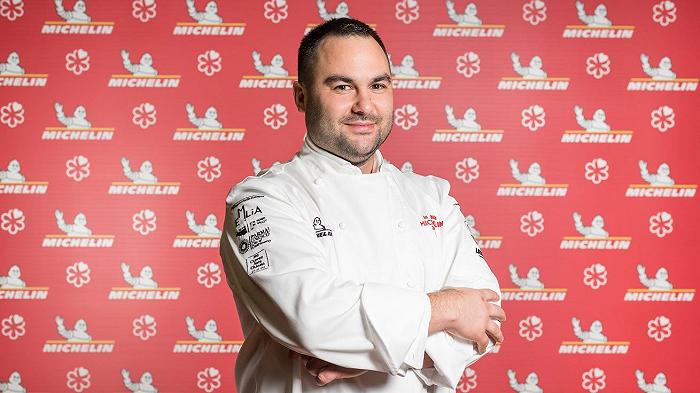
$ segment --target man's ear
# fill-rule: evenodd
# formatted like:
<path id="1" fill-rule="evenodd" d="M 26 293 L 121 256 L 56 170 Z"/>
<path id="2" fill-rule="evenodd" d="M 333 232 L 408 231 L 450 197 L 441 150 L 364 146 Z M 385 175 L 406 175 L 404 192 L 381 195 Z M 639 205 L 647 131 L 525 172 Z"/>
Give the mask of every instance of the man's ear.
<path id="1" fill-rule="evenodd" d="M 306 108 L 306 91 L 304 86 L 298 81 L 294 81 L 293 86 L 294 101 L 298 111 L 301 112 L 305 112 Z"/>

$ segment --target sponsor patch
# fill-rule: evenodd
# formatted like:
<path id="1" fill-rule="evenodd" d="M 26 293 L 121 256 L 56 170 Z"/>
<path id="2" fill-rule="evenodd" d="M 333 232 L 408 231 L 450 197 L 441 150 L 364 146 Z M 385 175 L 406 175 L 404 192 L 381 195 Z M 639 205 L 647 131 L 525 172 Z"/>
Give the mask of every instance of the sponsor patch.
<path id="1" fill-rule="evenodd" d="M 246 259 L 246 266 L 248 274 L 250 275 L 254 273 L 268 269 L 270 267 L 269 260 L 267 255 L 266 250 L 263 249 L 252 255 Z"/>

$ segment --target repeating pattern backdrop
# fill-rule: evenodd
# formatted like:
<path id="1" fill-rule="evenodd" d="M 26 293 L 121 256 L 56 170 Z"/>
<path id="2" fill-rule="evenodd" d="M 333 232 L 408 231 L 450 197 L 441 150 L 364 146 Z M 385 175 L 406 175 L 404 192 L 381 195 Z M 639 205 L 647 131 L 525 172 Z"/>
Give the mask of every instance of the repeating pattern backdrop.
<path id="1" fill-rule="evenodd" d="M 699 166 L 698 105 L 700 6 L 694 1 L 475 1 L 266 1 L 40 1 L 0 0 L 0 202 L 0 347 L 0 391 L 168 391 L 235 391 L 233 367 L 243 336 L 217 253 L 228 187 L 297 151 L 304 135 L 303 117 L 294 110 L 291 85 L 296 76 L 296 48 L 305 31 L 325 18 L 347 14 L 370 23 L 388 43 L 395 80 L 394 130 L 382 153 L 401 169 L 446 178 L 504 291 L 506 341 L 497 351 L 465 370 L 458 392 L 546 391 L 551 392 L 690 392 L 698 388 L 691 370 L 700 360 L 697 332 L 697 223 L 700 217 L 696 193 Z"/>

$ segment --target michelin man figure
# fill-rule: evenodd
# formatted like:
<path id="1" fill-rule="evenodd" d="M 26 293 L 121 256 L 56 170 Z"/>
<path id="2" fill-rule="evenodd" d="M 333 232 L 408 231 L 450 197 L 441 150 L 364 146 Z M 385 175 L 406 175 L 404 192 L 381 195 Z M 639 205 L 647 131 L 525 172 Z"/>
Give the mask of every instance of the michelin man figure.
<path id="1" fill-rule="evenodd" d="M 142 268 L 139 274 L 139 277 L 133 277 L 130 272 L 130 267 L 128 264 L 121 262 L 121 268 L 124 280 L 135 289 L 151 289 L 158 288 L 157 282 L 153 280 L 153 272 L 151 267 L 147 265 Z"/>
<path id="2" fill-rule="evenodd" d="M 206 110 L 203 118 L 198 118 L 195 112 L 194 106 L 188 102 L 186 105 L 186 111 L 188 116 L 188 120 L 196 127 L 201 130 L 215 130 L 223 128 L 222 123 L 218 119 L 218 111 L 213 107 L 208 107 Z"/>
<path id="3" fill-rule="evenodd" d="M 76 107 L 73 113 L 73 117 L 66 117 L 63 111 L 63 105 L 57 102 L 54 107 L 58 121 L 60 122 L 69 129 L 87 129 L 91 128 L 91 123 L 87 120 L 86 115 L 86 111 L 85 107 L 81 105 Z"/>
<path id="4" fill-rule="evenodd" d="M 604 4 L 600 4 L 596 7 L 593 15 L 587 15 L 585 11 L 583 2 L 579 1 L 576 1 L 576 6 L 579 19 L 589 27 L 608 27 L 612 26 L 612 22 L 607 18 L 607 9 Z"/>
<path id="5" fill-rule="evenodd" d="M 8 165 L 7 171 L 0 171 L 0 183 L 20 183 L 25 181 L 25 177 L 20 173 L 20 165 L 19 161 L 15 160 L 11 160 Z"/>
<path id="6" fill-rule="evenodd" d="M 577 337 L 581 339 L 585 343 L 603 343 L 607 342 L 607 337 L 602 334 L 603 327 L 602 322 L 596 320 L 591 324 L 590 331 L 581 331 L 580 321 L 573 316 L 572 322 L 574 333 Z"/>
<path id="7" fill-rule="evenodd" d="M 158 182 L 157 177 L 153 175 L 153 167 L 151 162 L 147 160 L 143 162 L 140 167 L 139 171 L 135 172 L 131 171 L 129 159 L 122 157 L 121 162 L 124 175 L 135 183 L 138 184 L 154 184 Z"/>
<path id="8" fill-rule="evenodd" d="M 510 275 L 512 282 L 516 285 L 521 289 L 544 289 L 544 284 L 539 280 L 540 276 L 539 268 L 533 267 L 527 272 L 527 277 L 523 278 L 519 277 L 517 273 L 517 269 L 515 265 L 509 264 Z"/>
<path id="9" fill-rule="evenodd" d="M 219 24 L 223 22 L 223 20 L 218 14 L 218 4 L 214 1 L 209 1 L 205 7 L 204 12 L 197 12 L 194 5 L 194 0 L 185 0 L 187 7 L 189 16 L 200 24 Z"/>
<path id="10" fill-rule="evenodd" d="M 511 388 L 517 392 L 522 393 L 543 393 L 543 389 L 538 386 L 539 379 L 537 374 L 534 372 L 529 373 L 524 383 L 522 384 L 518 383 L 515 371 L 510 368 L 507 372 Z"/>
<path id="11" fill-rule="evenodd" d="M 157 393 L 158 391 L 156 387 L 152 385 L 153 383 L 153 378 L 151 372 L 144 372 L 141 376 L 139 383 L 132 382 L 129 371 L 125 369 L 122 369 L 121 374 L 122 374 L 123 382 L 126 388 L 135 393 Z"/>
<path id="12" fill-rule="evenodd" d="M 658 68 L 651 67 L 649 63 L 649 57 L 645 54 L 641 54 L 640 58 L 642 63 L 642 68 L 644 72 L 654 80 L 676 80 L 676 75 L 671 69 L 672 65 L 670 57 L 664 57 L 660 60 Z"/>
<path id="13" fill-rule="evenodd" d="M 0 63 L 0 75 L 21 75 L 25 74 L 25 70 L 20 66 L 20 55 L 16 52 L 12 52 L 8 55 L 6 63 Z"/>
<path id="14" fill-rule="evenodd" d="M 74 326 L 74 330 L 67 330 L 64 325 L 64 320 L 61 316 L 56 316 L 55 320 L 56 322 L 58 333 L 69 341 L 71 342 L 76 341 L 91 341 L 91 336 L 87 332 L 87 323 L 82 319 L 77 320 Z"/>
<path id="15" fill-rule="evenodd" d="M 650 174 L 648 171 L 647 162 L 640 160 L 639 165 L 642 178 L 652 186 L 673 186 L 675 182 L 670 176 L 670 169 L 669 165 L 665 163 L 661 163 L 657 169 L 657 174 Z"/>
<path id="16" fill-rule="evenodd" d="M 456 130 L 461 131 L 481 131 L 481 125 L 476 122 L 476 111 L 472 108 L 467 108 L 464 114 L 462 119 L 457 119 L 454 115 L 454 110 L 452 106 L 446 104 L 445 110 L 449 124 L 453 126 Z"/>
<path id="17" fill-rule="evenodd" d="M 478 18 L 477 13 L 477 6 L 473 3 L 468 3 L 463 14 L 456 13 L 454 6 L 454 1 L 448 0 L 446 2 L 449 18 L 460 25 L 467 26 L 478 26 L 482 24 L 482 21 Z"/>
<path id="18" fill-rule="evenodd" d="M 606 118 L 606 115 L 603 109 L 598 109 L 594 112 L 592 120 L 585 120 L 583 113 L 583 108 L 579 106 L 575 106 L 574 111 L 576 118 L 577 123 L 584 129 L 589 132 L 603 132 L 610 131 L 611 127 L 605 122 Z"/>
<path id="19" fill-rule="evenodd" d="M 326 21 L 333 19 L 346 18 L 350 18 L 349 13 L 349 9 L 348 5 L 345 1 L 341 1 L 337 6 L 334 13 L 329 13 L 326 8 L 324 0 L 317 0 L 317 5 L 319 12 L 321 18 Z"/>
<path id="20" fill-rule="evenodd" d="M 21 377 L 20 372 L 14 371 L 10 374 L 7 382 L 0 382 L 0 393 L 26 393 L 26 389 L 21 385 Z"/>
<path id="21" fill-rule="evenodd" d="M 475 219 L 473 215 L 469 214 L 465 216 L 465 224 L 467 227 L 472 237 L 476 238 L 480 236 L 480 231 L 476 228 L 475 223 Z"/>
<path id="22" fill-rule="evenodd" d="M 545 179 L 541 175 L 541 167 L 539 163 L 535 162 L 530 165 L 527 173 L 520 173 L 518 165 L 518 161 L 511 159 L 509 163 L 512 171 L 512 176 L 523 185 L 528 186 L 545 185 Z"/>
<path id="23" fill-rule="evenodd" d="M 400 170 L 404 173 L 413 173 L 414 170 L 413 165 L 410 161 L 405 161 L 401 166 Z"/>
<path id="24" fill-rule="evenodd" d="M 187 315 L 185 319 L 189 335 L 201 342 L 218 342 L 222 341 L 222 337 L 218 334 L 217 330 L 217 326 L 216 322 L 212 319 L 208 320 L 205 325 L 204 330 L 196 330 L 194 323 L 194 319 Z"/>
<path id="25" fill-rule="evenodd" d="M 524 79 L 543 79 L 547 78 L 547 74 L 542 68 L 543 64 L 542 60 L 539 56 L 535 56 L 530 60 L 528 68 L 521 66 L 519 55 L 515 53 L 511 53 L 511 58 L 513 67 L 516 73 L 517 73 Z"/>
<path id="26" fill-rule="evenodd" d="M 9 268 L 7 276 L 0 276 L 0 288 L 5 289 L 18 289 L 26 287 L 26 283 L 21 279 L 21 271 L 18 265 L 14 265 Z"/>
<path id="27" fill-rule="evenodd" d="M 671 389 L 666 386 L 667 379 L 664 373 L 659 372 L 654 378 L 653 383 L 647 384 L 644 378 L 644 374 L 641 370 L 637 369 L 635 372 L 636 377 L 638 386 L 641 390 L 647 393 L 671 393 Z"/>
<path id="28" fill-rule="evenodd" d="M 662 267 L 658 269 L 656 273 L 654 278 L 649 278 L 646 274 L 646 270 L 644 266 L 638 263 L 637 269 L 639 276 L 639 281 L 650 290 L 669 290 L 673 289 L 673 285 L 668 281 L 668 272 L 666 268 Z"/>
<path id="29" fill-rule="evenodd" d="M 284 64 L 284 60 L 280 54 L 276 54 L 272 57 L 270 65 L 266 65 L 262 63 L 261 56 L 259 52 L 253 50 L 252 55 L 255 69 L 259 72 L 265 77 L 287 77 L 289 73 L 283 66 Z"/>
<path id="30" fill-rule="evenodd" d="M 75 217 L 72 224 L 66 224 L 64 220 L 63 212 L 57 209 L 55 212 L 55 215 L 59 229 L 66 233 L 67 236 L 80 237 L 87 237 L 92 236 L 92 231 L 85 226 L 87 222 L 86 217 L 83 213 L 78 213 Z"/>
<path id="31" fill-rule="evenodd" d="M 399 65 L 396 65 L 392 63 L 391 56 L 389 56 L 390 67 L 392 75 L 396 77 L 419 77 L 419 73 L 414 67 L 414 61 L 413 56 L 409 55 L 404 56 Z"/>
<path id="32" fill-rule="evenodd" d="M 197 225 L 194 217 L 194 213 L 188 210 L 186 212 L 186 216 L 189 228 L 199 236 L 202 237 L 220 237 L 222 233 L 217 227 L 217 219 L 214 214 L 210 214 L 206 217 L 204 225 Z"/>
<path id="33" fill-rule="evenodd" d="M 159 75 L 157 71 L 153 66 L 153 59 L 150 53 L 144 53 L 139 60 L 139 64 L 135 64 L 131 63 L 130 59 L 130 55 L 128 51 L 122 49 L 121 55 L 124 68 L 128 71 L 132 73 L 133 76 L 154 76 Z"/>
<path id="34" fill-rule="evenodd" d="M 581 220 L 581 216 L 578 212 L 574 212 L 573 217 L 576 230 L 586 238 L 606 238 L 610 235 L 608 233 L 604 228 L 604 221 L 602 216 L 597 215 L 593 218 L 591 226 L 589 227 L 584 226 Z"/>
<path id="35" fill-rule="evenodd" d="M 86 13 L 86 5 L 85 1 L 81 0 L 76 1 L 73 7 L 72 11 L 66 11 L 62 4 L 62 0 L 55 0 L 56 13 L 68 23 L 87 23 L 91 22 L 91 18 Z"/>

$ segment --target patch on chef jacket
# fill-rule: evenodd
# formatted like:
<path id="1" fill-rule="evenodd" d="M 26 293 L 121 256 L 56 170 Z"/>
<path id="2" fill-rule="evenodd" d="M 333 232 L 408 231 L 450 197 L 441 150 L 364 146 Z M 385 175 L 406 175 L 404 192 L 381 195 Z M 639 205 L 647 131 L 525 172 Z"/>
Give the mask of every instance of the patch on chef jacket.
<path id="1" fill-rule="evenodd" d="M 427 215 L 422 215 L 422 217 L 419 221 L 419 222 L 422 227 L 430 227 L 435 231 L 437 227 L 438 228 L 443 227 L 444 223 L 444 221 L 439 220 L 435 215 L 429 214 L 425 214 Z"/>
<path id="2" fill-rule="evenodd" d="M 239 241 L 239 252 L 243 254 L 271 241 L 270 236 L 271 232 L 262 209 L 256 204 L 250 203 L 251 199 L 262 197 L 257 195 L 245 198 L 232 206 L 232 210 L 235 229 L 235 235 Z"/>
<path id="3" fill-rule="evenodd" d="M 249 275 L 261 271 L 268 269 L 270 267 L 269 260 L 267 255 L 266 250 L 263 249 L 252 255 L 246 258 L 246 268 Z"/>
<path id="4" fill-rule="evenodd" d="M 323 225 L 320 217 L 315 217 L 313 221 L 313 227 L 315 231 L 317 238 L 320 238 L 328 236 L 332 236 L 332 230 L 328 229 Z"/>
<path id="5" fill-rule="evenodd" d="M 481 250 L 479 247 L 476 247 L 476 254 L 477 254 L 483 259 L 485 259 Z"/>

